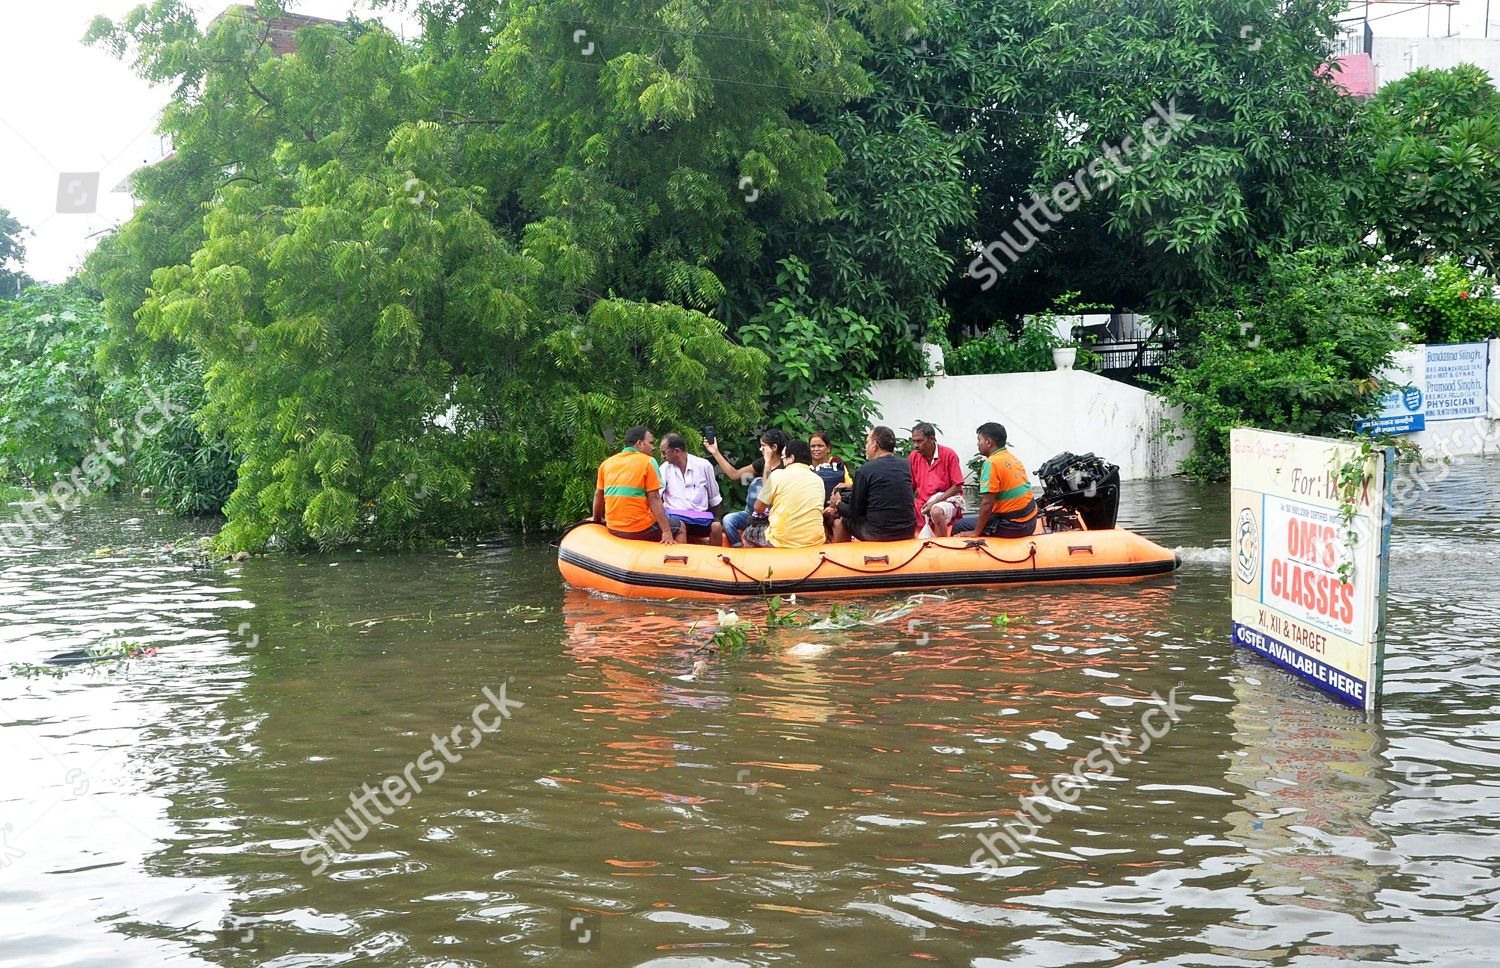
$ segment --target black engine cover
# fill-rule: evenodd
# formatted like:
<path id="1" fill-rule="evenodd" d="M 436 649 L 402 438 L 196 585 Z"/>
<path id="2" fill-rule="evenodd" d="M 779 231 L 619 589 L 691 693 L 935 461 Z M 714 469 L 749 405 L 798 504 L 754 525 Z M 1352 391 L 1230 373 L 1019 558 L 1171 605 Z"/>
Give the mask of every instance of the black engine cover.
<path id="1" fill-rule="evenodd" d="M 1035 471 L 1046 487 L 1040 503 L 1044 509 L 1069 509 L 1078 511 L 1089 530 L 1107 530 L 1115 527 L 1118 513 L 1120 482 L 1119 467 L 1089 453 L 1080 456 L 1066 451 L 1053 457 Z"/>

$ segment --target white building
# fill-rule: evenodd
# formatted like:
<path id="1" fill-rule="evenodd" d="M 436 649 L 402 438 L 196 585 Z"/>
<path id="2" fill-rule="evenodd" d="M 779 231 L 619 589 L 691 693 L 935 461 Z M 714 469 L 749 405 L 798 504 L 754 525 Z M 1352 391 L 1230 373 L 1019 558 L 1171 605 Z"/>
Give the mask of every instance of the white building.
<path id="1" fill-rule="evenodd" d="M 1370 96 L 1380 87 L 1421 68 L 1444 69 L 1466 62 L 1481 67 L 1500 85 L 1500 0 L 1352 0 L 1340 20 L 1343 32 L 1335 45 L 1335 60 L 1339 68 L 1338 81 L 1353 96 Z"/>

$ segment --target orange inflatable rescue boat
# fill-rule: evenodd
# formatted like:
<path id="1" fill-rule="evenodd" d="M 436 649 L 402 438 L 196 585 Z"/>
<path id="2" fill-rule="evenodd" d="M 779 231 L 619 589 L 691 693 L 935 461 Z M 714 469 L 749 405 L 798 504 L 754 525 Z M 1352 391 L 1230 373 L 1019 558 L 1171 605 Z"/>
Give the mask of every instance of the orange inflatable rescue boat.
<path id="1" fill-rule="evenodd" d="M 564 579 L 573 586 L 627 597 L 716 599 L 777 594 L 857 593 L 892 592 L 962 586 L 1053 582 L 1130 580 L 1171 573 L 1180 563 L 1176 555 L 1143 537 L 1122 529 L 1099 531 L 1076 530 L 1018 538 L 958 538 L 828 544 L 811 548 L 735 548 L 680 543 L 671 545 L 617 538 L 599 524 L 584 524 L 570 531 L 560 542 L 558 564 Z"/>
<path id="2" fill-rule="evenodd" d="M 599 524 L 582 524 L 569 531 L 559 542 L 558 568 L 569 585 L 625 597 L 664 599 L 719 599 L 777 594 L 859 594 L 954 587 L 1067 582 L 1119 582 L 1172 573 L 1181 560 L 1171 551 L 1136 533 L 1115 527 L 1119 482 L 1117 469 L 1093 457 L 1062 454 L 1037 471 L 1049 487 L 1040 501 L 1046 532 L 1022 538 L 952 538 L 828 544 L 809 548 L 742 548 L 680 543 L 672 545 L 617 538 Z"/>

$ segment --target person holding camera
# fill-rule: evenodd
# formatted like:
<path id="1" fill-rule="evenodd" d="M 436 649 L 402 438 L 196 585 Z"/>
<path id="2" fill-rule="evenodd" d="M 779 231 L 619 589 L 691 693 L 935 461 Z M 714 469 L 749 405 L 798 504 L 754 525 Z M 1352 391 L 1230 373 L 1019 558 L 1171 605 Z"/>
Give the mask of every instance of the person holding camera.
<path id="1" fill-rule="evenodd" d="M 794 439 L 785 443 L 780 452 L 781 465 L 774 476 L 768 478 L 755 503 L 756 516 L 742 535 L 745 547 L 773 547 L 796 548 L 815 547 L 825 543 L 822 510 L 825 498 L 825 488 L 822 479 L 810 469 L 811 453 L 806 441 Z M 759 515 L 767 515 L 766 523 L 760 523 Z M 770 448 L 763 442 L 763 453 Z"/>

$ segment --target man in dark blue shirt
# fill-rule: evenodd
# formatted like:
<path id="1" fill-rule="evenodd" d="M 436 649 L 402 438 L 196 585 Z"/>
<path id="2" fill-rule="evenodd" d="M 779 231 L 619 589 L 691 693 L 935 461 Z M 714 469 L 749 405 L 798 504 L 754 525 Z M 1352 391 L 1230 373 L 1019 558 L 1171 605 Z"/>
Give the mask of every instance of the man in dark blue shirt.
<path id="1" fill-rule="evenodd" d="M 917 527 L 914 506 L 914 493 L 909 462 L 894 455 L 896 436 L 889 427 L 876 426 L 866 435 L 866 462 L 854 473 L 852 487 L 835 508 L 830 506 L 825 512 L 829 517 L 838 516 L 834 524 L 834 541 L 848 541 L 851 535 L 863 541 L 893 541 L 913 538 Z"/>

